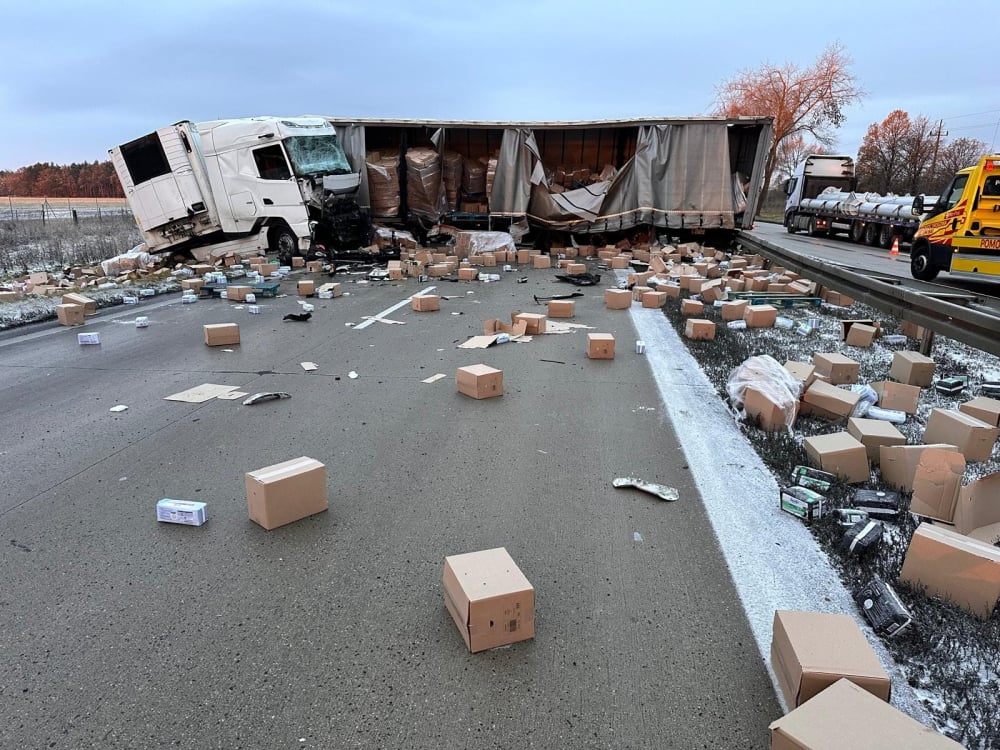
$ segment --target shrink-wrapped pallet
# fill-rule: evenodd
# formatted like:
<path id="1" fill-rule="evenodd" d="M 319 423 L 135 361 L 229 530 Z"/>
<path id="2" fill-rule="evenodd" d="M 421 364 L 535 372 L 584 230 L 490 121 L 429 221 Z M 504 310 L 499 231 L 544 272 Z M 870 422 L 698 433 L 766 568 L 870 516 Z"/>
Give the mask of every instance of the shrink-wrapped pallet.
<path id="1" fill-rule="evenodd" d="M 445 151 L 443 155 L 442 175 L 445 188 L 445 193 L 448 209 L 452 211 L 456 210 L 458 206 L 458 198 L 462 183 L 462 177 L 464 169 L 464 157 L 459 153 L 452 151 Z"/>
<path id="2" fill-rule="evenodd" d="M 399 173 L 399 160 L 397 156 L 386 156 L 371 150 L 366 157 L 366 166 L 372 217 L 398 217 L 400 206 Z"/>
<path id="3" fill-rule="evenodd" d="M 419 147 L 408 149 L 406 153 L 407 179 L 407 196 L 408 208 L 412 212 L 430 217 L 436 220 L 442 212 L 443 190 L 441 167 L 441 159 L 438 153 L 432 149 Z"/>
<path id="4" fill-rule="evenodd" d="M 486 189 L 486 166 L 479 161 L 471 158 L 465 160 L 463 177 L 462 182 L 462 191 L 467 198 L 479 197 L 485 195 Z"/>

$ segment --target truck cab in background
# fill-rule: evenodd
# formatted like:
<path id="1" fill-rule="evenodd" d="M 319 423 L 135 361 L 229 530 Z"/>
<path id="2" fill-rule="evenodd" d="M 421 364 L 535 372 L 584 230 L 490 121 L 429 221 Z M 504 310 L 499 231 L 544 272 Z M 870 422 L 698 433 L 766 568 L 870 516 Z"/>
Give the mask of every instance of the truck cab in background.
<path id="1" fill-rule="evenodd" d="M 232 253 L 244 255 L 270 251 L 285 259 L 318 247 L 358 246 L 367 242 L 371 224 L 355 199 L 362 176 L 350 166 L 333 126 L 322 117 L 255 117 L 197 123 L 182 121 L 108 150 L 149 252 L 185 251 L 200 261 Z"/>
<path id="2" fill-rule="evenodd" d="M 910 252 L 911 275 L 916 279 L 928 281 L 933 280 L 940 271 L 1000 277 L 1000 154 L 982 157 L 976 165 L 958 171 L 950 184 L 929 208 L 924 206 L 924 195 L 914 198 L 913 213 L 927 212 L 918 228 Z"/>
<path id="3" fill-rule="evenodd" d="M 818 198 L 823 191 L 832 188 L 846 193 L 855 190 L 855 167 L 853 158 L 845 155 L 814 154 L 799 163 L 785 186 L 786 202 L 784 213 L 784 225 L 789 232 L 806 231 L 813 236 L 827 233 L 831 228 L 829 220 L 824 214 L 803 209 L 804 202 Z"/>

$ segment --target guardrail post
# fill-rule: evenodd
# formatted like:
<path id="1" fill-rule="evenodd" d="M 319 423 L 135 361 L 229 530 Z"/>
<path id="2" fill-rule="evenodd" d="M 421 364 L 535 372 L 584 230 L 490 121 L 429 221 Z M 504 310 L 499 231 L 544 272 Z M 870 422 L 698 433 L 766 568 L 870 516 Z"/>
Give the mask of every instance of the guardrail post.
<path id="1" fill-rule="evenodd" d="M 931 352 L 934 340 L 934 331 L 925 326 L 923 328 L 923 332 L 920 343 L 919 352 L 925 356 L 931 356 Z"/>

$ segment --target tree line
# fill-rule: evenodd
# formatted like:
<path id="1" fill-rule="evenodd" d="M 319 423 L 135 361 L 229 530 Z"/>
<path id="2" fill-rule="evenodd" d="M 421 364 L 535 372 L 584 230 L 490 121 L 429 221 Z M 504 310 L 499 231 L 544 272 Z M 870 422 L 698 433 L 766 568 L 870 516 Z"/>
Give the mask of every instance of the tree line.
<path id="1" fill-rule="evenodd" d="M 779 180 L 791 175 L 793 169 L 809 154 L 834 153 L 835 131 L 845 120 L 845 108 L 861 100 L 864 94 L 850 69 L 851 61 L 841 44 L 826 47 L 813 64 L 803 67 L 788 63 L 780 66 L 765 64 L 758 68 L 743 70 L 716 88 L 716 113 L 727 117 L 771 115 L 774 119 L 774 138 L 765 163 L 764 194 Z M 856 175 L 859 192 L 936 195 L 945 189 L 957 170 L 974 164 L 987 153 L 987 145 L 977 139 L 959 138 L 949 142 L 944 140 L 940 122 L 932 122 L 922 115 L 913 116 L 902 110 L 894 110 L 882 122 L 871 124 L 856 157 Z"/>
<path id="2" fill-rule="evenodd" d="M 124 194 L 111 161 L 99 162 L 95 161 L 65 165 L 38 163 L 11 171 L 0 170 L 0 196 L 51 198 L 123 198 Z"/>

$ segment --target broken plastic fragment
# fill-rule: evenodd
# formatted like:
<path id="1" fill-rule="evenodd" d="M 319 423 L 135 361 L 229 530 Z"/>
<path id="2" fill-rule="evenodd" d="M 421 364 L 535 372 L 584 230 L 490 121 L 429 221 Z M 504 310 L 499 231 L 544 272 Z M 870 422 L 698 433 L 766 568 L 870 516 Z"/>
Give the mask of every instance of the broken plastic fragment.
<path id="1" fill-rule="evenodd" d="M 679 494 L 676 489 L 665 485 L 649 482 L 633 477 L 614 478 L 612 483 L 614 487 L 619 488 L 632 487 L 653 495 L 665 501 L 675 501 L 679 499 Z"/>
<path id="2" fill-rule="evenodd" d="M 359 377 L 358 373 L 355 371 L 350 371 L 347 376 L 351 379 L 355 379 Z"/>
<path id="3" fill-rule="evenodd" d="M 283 392 L 261 392 L 252 395 L 242 402 L 243 405 L 251 405 L 268 401 L 281 399 L 290 398 L 290 394 Z"/>
<path id="4" fill-rule="evenodd" d="M 117 405 L 110 408 L 109 411 L 114 413 L 126 411 L 129 407 L 126 405 Z"/>

